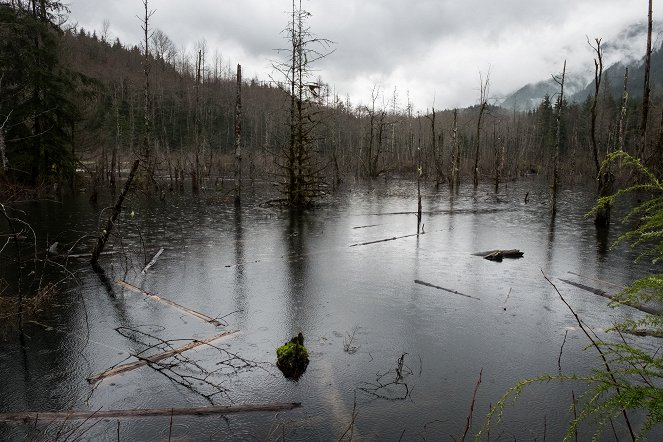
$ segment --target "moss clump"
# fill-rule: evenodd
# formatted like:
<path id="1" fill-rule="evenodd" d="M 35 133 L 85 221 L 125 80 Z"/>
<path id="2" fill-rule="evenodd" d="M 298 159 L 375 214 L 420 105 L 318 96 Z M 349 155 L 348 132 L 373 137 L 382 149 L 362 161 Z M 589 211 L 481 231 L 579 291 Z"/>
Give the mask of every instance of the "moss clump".
<path id="1" fill-rule="evenodd" d="M 283 373 L 285 377 L 296 380 L 305 372 L 309 362 L 307 350 L 303 344 L 303 336 L 301 332 L 297 336 L 293 337 L 290 341 L 277 348 L 276 352 L 277 356 L 277 366 Z"/>

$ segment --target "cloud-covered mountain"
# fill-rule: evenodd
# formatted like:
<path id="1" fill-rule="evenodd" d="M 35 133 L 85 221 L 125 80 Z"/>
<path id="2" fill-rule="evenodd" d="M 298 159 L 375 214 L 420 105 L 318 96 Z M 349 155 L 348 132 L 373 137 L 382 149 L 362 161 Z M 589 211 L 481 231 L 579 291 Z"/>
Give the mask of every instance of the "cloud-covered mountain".
<path id="1" fill-rule="evenodd" d="M 602 89 L 606 88 L 614 98 L 618 99 L 622 96 L 625 67 L 629 69 L 628 82 L 629 96 L 633 99 L 641 99 L 644 85 L 644 57 L 639 55 L 638 47 L 643 46 L 646 36 L 646 24 L 638 23 L 625 28 L 614 41 L 602 43 L 604 68 L 602 84 Z M 501 107 L 512 110 L 526 111 L 535 109 L 541 102 L 545 95 L 553 96 L 559 92 L 559 85 L 551 78 L 546 80 L 528 84 L 506 96 L 504 100 L 499 103 Z M 565 85 L 565 97 L 571 102 L 582 102 L 594 94 L 593 65 L 592 71 L 584 73 L 567 73 Z M 654 36 L 650 80 L 653 93 L 663 93 L 663 50 L 660 45 L 663 40 L 660 35 Z"/>
<path id="2" fill-rule="evenodd" d="M 561 87 L 552 77 L 546 80 L 528 84 L 507 96 L 498 106 L 509 110 L 526 111 L 535 109 L 542 101 L 545 95 L 553 97 L 559 93 Z M 565 96 L 572 96 L 583 91 L 589 82 L 585 75 L 581 74 L 567 74 L 565 77 Z"/>

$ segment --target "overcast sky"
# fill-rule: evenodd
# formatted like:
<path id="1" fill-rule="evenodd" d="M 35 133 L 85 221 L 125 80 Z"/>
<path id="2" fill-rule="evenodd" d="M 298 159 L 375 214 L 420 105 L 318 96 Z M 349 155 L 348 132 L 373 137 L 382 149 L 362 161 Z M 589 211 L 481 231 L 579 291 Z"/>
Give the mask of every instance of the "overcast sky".
<path id="1" fill-rule="evenodd" d="M 601 37 L 606 45 L 606 65 L 624 56 L 640 58 L 645 52 L 645 34 L 633 31 L 635 25 L 645 26 L 647 13 L 647 0 L 303 0 L 303 7 L 312 14 L 309 20 L 310 30 L 318 36 L 334 41 L 334 53 L 317 63 L 318 73 L 343 99 L 348 93 L 353 105 L 368 102 L 372 86 L 379 85 L 388 103 L 395 87 L 402 107 L 409 97 L 416 108 L 423 110 L 434 105 L 438 109 L 469 106 L 477 103 L 479 95 L 479 72 L 486 74 L 490 69 L 490 97 L 498 99 L 528 83 L 550 78 L 551 74 L 560 72 L 565 58 L 569 71 L 592 75 L 593 55 L 585 38 Z M 291 5 L 291 0 L 150 0 L 149 8 L 154 11 L 150 25 L 166 33 L 180 49 L 186 48 L 192 53 L 197 41 L 206 40 L 209 55 L 218 50 L 229 65 L 242 64 L 245 78 L 268 79 L 272 73 L 271 62 L 279 57 L 275 49 L 287 46 L 282 31 L 288 20 L 286 12 Z M 111 38 L 119 37 L 124 44 L 139 44 L 141 37 L 140 20 L 143 6 L 141 0 L 67 0 L 71 10 L 70 21 L 88 30 L 101 30 L 104 20 L 109 20 Z M 663 16 L 662 8 L 654 11 L 654 31 Z"/>

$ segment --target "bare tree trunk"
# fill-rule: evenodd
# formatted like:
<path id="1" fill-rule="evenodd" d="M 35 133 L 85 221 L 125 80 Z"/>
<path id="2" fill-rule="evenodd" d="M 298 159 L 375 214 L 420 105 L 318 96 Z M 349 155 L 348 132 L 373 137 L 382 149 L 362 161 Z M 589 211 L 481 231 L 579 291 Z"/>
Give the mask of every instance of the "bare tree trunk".
<path id="1" fill-rule="evenodd" d="M 561 81 L 555 79 L 560 86 L 560 93 L 558 101 L 558 108 L 556 118 L 556 133 L 555 146 L 553 156 L 553 184 L 552 188 L 553 194 L 552 213 L 555 217 L 557 208 L 557 198 L 559 183 L 559 172 L 558 168 L 561 138 L 562 113 L 564 102 L 564 87 L 566 64 L 566 59 L 564 63 Z"/>
<path id="2" fill-rule="evenodd" d="M 482 117 L 487 104 L 487 96 L 489 88 L 489 79 L 490 73 L 486 74 L 485 82 L 481 73 L 480 74 L 480 94 L 479 113 L 477 122 L 476 139 L 476 145 L 473 178 L 473 182 L 475 189 L 478 185 L 479 161 Z"/>
<path id="3" fill-rule="evenodd" d="M 619 122 L 619 127 L 618 144 L 619 150 L 624 150 L 625 146 L 625 124 L 628 106 L 628 97 L 629 97 L 627 89 L 628 81 L 628 68 L 626 66 L 624 76 L 624 82 L 622 98 L 620 111 Z M 663 131 L 660 132 L 663 134 Z M 662 122 L 663 125 L 663 119 Z"/>
<path id="4" fill-rule="evenodd" d="M 598 100 L 603 71 L 601 39 L 595 39 L 596 46 L 590 45 L 597 55 L 594 61 L 595 67 L 595 91 L 591 109 L 591 138 L 597 181 L 598 179 L 598 196 L 603 197 L 612 193 L 612 179 L 611 174 L 608 170 L 605 174 L 601 174 L 601 164 L 596 137 L 596 125 Z M 606 204 L 596 211 L 594 223 L 597 227 L 607 227 L 610 222 L 610 205 Z"/>
<path id="5" fill-rule="evenodd" d="M 602 59 L 601 39 L 595 39 L 596 44 L 595 48 L 588 40 L 588 42 L 596 54 L 597 58 L 594 59 L 595 69 L 595 85 L 594 95 L 591 108 L 591 133 L 590 131 L 593 152 L 596 174 L 598 176 L 600 169 L 600 162 L 596 137 L 596 130 L 597 108 L 599 93 L 602 77 L 603 68 Z"/>
<path id="6" fill-rule="evenodd" d="M 640 157 L 644 157 L 646 151 L 647 139 L 647 131 L 649 107 L 649 101 L 651 89 L 650 84 L 651 56 L 652 50 L 652 29 L 653 25 L 652 14 L 652 0 L 649 0 L 648 5 L 648 22 L 647 43 L 644 68 L 644 80 L 642 104 L 642 110 L 639 131 L 640 138 L 639 155 Z"/>
<path id="7" fill-rule="evenodd" d="M 235 138 L 235 197 L 234 202 L 236 206 L 240 206 L 241 194 L 241 163 L 242 159 L 241 152 L 241 118 L 242 114 L 241 91 L 242 76 L 241 71 L 241 65 L 237 64 L 237 78 L 235 112 L 235 120 L 234 124 Z"/>
<path id="8" fill-rule="evenodd" d="M 129 190 L 141 160 L 137 159 L 134 162 L 124 187 L 123 190 L 119 196 L 104 229 L 100 234 L 93 250 L 90 262 L 93 267 L 98 267 L 98 259 L 103 250 L 118 217 L 122 209 L 122 204 Z"/>
<path id="9" fill-rule="evenodd" d="M 458 187 L 460 179 L 459 177 L 460 159 L 460 153 L 458 137 L 457 114 L 457 109 L 454 109 L 453 114 L 452 139 L 452 168 L 451 187 L 455 189 Z"/>
<path id="10" fill-rule="evenodd" d="M 422 212 L 421 192 L 420 185 L 422 174 L 423 174 L 421 156 L 421 120 L 417 113 L 417 118 L 419 125 L 418 135 L 417 156 L 417 171 L 416 169 L 417 177 L 417 202 L 418 200 L 417 209 L 417 234 L 419 234 L 421 230 Z"/>
<path id="11" fill-rule="evenodd" d="M 120 105 L 120 101 L 117 95 L 117 89 L 114 92 L 114 100 L 116 124 L 115 143 L 114 143 L 111 155 L 110 175 L 109 177 L 110 183 L 110 187 L 114 189 L 116 185 L 116 171 L 118 168 L 118 151 L 120 143 L 121 132 L 120 115 L 119 111 Z"/>
<path id="12" fill-rule="evenodd" d="M 200 180 L 200 149 L 201 141 L 200 102 L 199 104 L 201 73 L 201 67 L 202 51 L 199 49 L 197 58 L 196 69 L 195 103 L 194 116 L 194 162 L 192 170 L 192 192 L 196 194 L 199 190 Z"/>
<path id="13" fill-rule="evenodd" d="M 148 10 L 148 0 L 143 0 L 144 8 L 144 17 L 142 27 L 144 34 L 144 55 L 143 59 L 144 81 L 144 124 L 143 147 L 143 159 L 147 172 L 147 177 L 145 185 L 146 191 L 151 186 L 154 172 L 151 148 L 150 131 L 151 133 L 151 122 L 150 117 L 151 113 L 150 92 L 150 70 L 151 66 L 149 56 L 149 39 L 150 35 L 149 26 L 149 19 L 153 13 Z"/>
<path id="14" fill-rule="evenodd" d="M 11 112 L 7 116 L 4 121 L 0 127 L 0 158 L 2 162 L 2 169 L 0 172 L 0 176 L 6 174 L 9 168 L 9 164 L 8 160 L 6 156 L 6 150 L 4 134 L 4 127 L 9 119 Z"/>

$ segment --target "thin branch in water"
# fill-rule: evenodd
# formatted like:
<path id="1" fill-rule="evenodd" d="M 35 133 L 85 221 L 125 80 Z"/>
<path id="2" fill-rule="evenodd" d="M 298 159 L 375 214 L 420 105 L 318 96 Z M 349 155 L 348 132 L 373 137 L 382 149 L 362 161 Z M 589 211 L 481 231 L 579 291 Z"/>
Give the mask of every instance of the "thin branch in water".
<path id="1" fill-rule="evenodd" d="M 562 370 L 561 367 L 561 359 L 563 351 L 564 345 L 565 345 L 568 333 L 568 330 L 565 330 L 565 334 L 564 337 L 560 350 L 558 358 L 558 370 L 561 375 Z"/>
<path id="2" fill-rule="evenodd" d="M 482 380 L 482 375 L 483 367 L 480 371 L 479 376 L 474 388 L 472 399 L 468 416 L 467 416 L 465 429 L 463 434 L 460 440 L 464 442 L 467 435 L 471 427 L 472 422 L 473 418 L 473 414 L 476 398 L 477 393 Z"/>
<path id="3" fill-rule="evenodd" d="M 562 301 L 572 313 L 580 328 L 589 340 L 594 348 L 596 349 L 600 356 L 606 369 L 606 372 L 610 377 L 618 393 L 620 392 L 619 383 L 613 373 L 606 357 L 600 346 L 598 344 L 596 339 L 592 337 L 582 322 L 577 314 L 565 299 L 555 285 L 545 274 L 541 269 L 542 274 L 546 280 L 551 285 Z M 636 437 L 626 411 L 624 408 L 622 412 L 626 424 L 633 441 L 635 441 Z"/>

